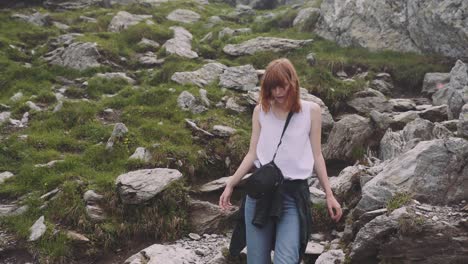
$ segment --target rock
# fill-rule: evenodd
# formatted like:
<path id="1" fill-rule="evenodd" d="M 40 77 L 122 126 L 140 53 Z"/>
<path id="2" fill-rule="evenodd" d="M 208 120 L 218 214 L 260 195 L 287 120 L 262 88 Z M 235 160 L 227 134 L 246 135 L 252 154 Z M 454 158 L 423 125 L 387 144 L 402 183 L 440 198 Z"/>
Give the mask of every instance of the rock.
<path id="1" fill-rule="evenodd" d="M 69 230 L 67 230 L 66 233 L 67 237 L 72 240 L 76 242 L 87 243 L 91 241 L 85 236 L 76 232 Z"/>
<path id="2" fill-rule="evenodd" d="M 201 238 L 201 236 L 195 233 L 189 233 L 188 236 L 193 240 L 200 240 Z"/>
<path id="3" fill-rule="evenodd" d="M 102 0 L 76 0 L 72 1 L 62 0 L 47 0 L 45 1 L 44 2 L 44 7 L 56 10 L 70 10 L 83 9 L 90 6 L 96 5 L 102 2 Z"/>
<path id="4" fill-rule="evenodd" d="M 356 191 L 356 186 L 360 186 L 360 179 L 361 175 L 366 174 L 364 173 L 365 167 L 362 165 L 357 165 L 353 166 L 349 166 L 345 168 L 341 171 L 337 177 L 329 177 L 330 182 L 330 186 L 332 189 L 334 194 L 341 200 L 345 200 L 349 203 L 351 203 L 351 196 L 355 195 Z"/>
<path id="5" fill-rule="evenodd" d="M 258 77 L 255 69 L 251 64 L 247 65 L 240 66 L 227 68 L 220 76 L 220 80 L 219 85 L 225 88 L 244 91 L 248 91 L 254 88 L 258 81 Z"/>
<path id="6" fill-rule="evenodd" d="M 46 227 L 44 223 L 44 216 L 41 216 L 33 225 L 30 229 L 30 235 L 28 241 L 35 241 L 39 239 L 45 232 L 47 228 Z"/>
<path id="7" fill-rule="evenodd" d="M 5 180 L 13 177 L 14 175 L 14 174 L 8 171 L 6 171 L 1 173 L 0 174 L 0 184 L 2 184 Z"/>
<path id="8" fill-rule="evenodd" d="M 22 92 L 18 92 L 14 94 L 10 99 L 12 102 L 16 102 L 20 101 L 23 97 L 23 93 Z"/>
<path id="9" fill-rule="evenodd" d="M 34 111 L 38 111 L 39 112 L 43 110 L 36 105 L 36 104 L 31 101 L 27 101 L 25 104 L 27 105 L 25 106 L 28 106 L 30 110 Z"/>
<path id="10" fill-rule="evenodd" d="M 423 84 L 423 86 L 421 92 L 426 95 L 431 96 L 439 89 L 443 88 L 450 80 L 450 74 L 448 73 L 426 73 L 424 77 Z"/>
<path id="11" fill-rule="evenodd" d="M 436 0 L 399 1 L 394 3 L 367 0 L 361 1 L 329 0 L 322 2 L 320 7 L 322 15 L 316 25 L 315 33 L 324 38 L 336 42 L 341 46 L 358 46 L 373 50 L 383 50 L 387 49 L 405 52 L 439 53 L 450 57 L 459 58 L 468 54 L 468 33 L 464 30 L 466 26 L 458 10 L 468 10 L 468 5 L 466 1 L 457 0 L 456 8 L 451 0 L 440 1 Z"/>
<path id="12" fill-rule="evenodd" d="M 70 26 L 67 25 L 56 21 L 53 21 L 52 24 L 59 29 L 63 30 L 65 31 L 70 29 Z"/>
<path id="13" fill-rule="evenodd" d="M 37 164 L 33 166 L 35 167 L 45 167 L 50 168 L 54 167 L 56 163 L 65 161 L 63 160 L 54 160 L 47 163 L 43 164 Z"/>
<path id="14" fill-rule="evenodd" d="M 372 88 L 382 93 L 382 94 L 390 96 L 393 93 L 394 87 L 392 84 L 384 80 L 380 79 L 374 79 L 370 84 L 370 88 Z"/>
<path id="15" fill-rule="evenodd" d="M 58 188 L 56 188 L 48 192 L 40 197 L 43 200 L 51 200 L 55 199 L 56 195 L 60 192 L 60 189 Z"/>
<path id="16" fill-rule="evenodd" d="M 191 93 L 187 91 L 183 91 L 179 96 L 177 100 L 178 105 L 182 110 L 186 111 L 190 111 L 195 114 L 198 114 L 203 112 L 207 110 L 206 106 L 200 105 L 199 105 L 197 100 L 196 99 Z"/>
<path id="17" fill-rule="evenodd" d="M 236 129 L 232 128 L 228 126 L 216 125 L 214 125 L 213 128 L 213 134 L 218 136 L 221 137 L 228 137 L 235 133 L 236 133 Z"/>
<path id="18" fill-rule="evenodd" d="M 310 196 L 310 200 L 312 203 L 313 204 L 325 204 L 326 202 L 326 194 L 321 190 L 312 186 L 310 187 L 309 188 Z"/>
<path id="19" fill-rule="evenodd" d="M 237 113 L 241 113 L 246 111 L 246 107 L 239 105 L 234 98 L 231 97 L 227 100 L 226 105 L 226 109 L 228 109 L 232 111 Z"/>
<path id="20" fill-rule="evenodd" d="M 358 92 L 353 95 L 351 100 L 348 100 L 346 103 L 348 106 L 355 110 L 359 113 L 365 114 L 369 114 L 374 109 L 380 112 L 390 112 L 392 106 L 381 92 L 370 88 Z"/>
<path id="21" fill-rule="evenodd" d="M 310 255 L 318 255 L 322 254 L 324 250 L 324 246 L 320 244 L 315 242 L 309 241 L 306 247 L 305 254 Z"/>
<path id="22" fill-rule="evenodd" d="M 237 210 L 236 206 L 232 207 L 230 211 L 221 211 L 218 205 L 213 204 L 209 202 L 196 200 L 191 199 L 189 203 L 189 220 L 193 229 L 193 231 L 201 234 L 206 233 L 221 232 L 223 228 L 229 227 L 229 224 L 232 224 L 233 216 Z"/>
<path id="23" fill-rule="evenodd" d="M 88 190 L 83 194 L 83 198 L 86 203 L 91 202 L 97 202 L 103 199 L 105 197 L 102 195 L 98 194 L 93 190 Z"/>
<path id="24" fill-rule="evenodd" d="M 84 70 L 88 68 L 102 66 L 99 62 L 101 56 L 97 48 L 97 44 L 95 43 L 86 42 L 86 43 L 77 42 L 71 44 L 67 47 L 61 47 L 54 50 L 46 54 L 47 55 L 43 58 L 50 63 L 79 70 Z"/>
<path id="25" fill-rule="evenodd" d="M 416 104 L 411 99 L 407 99 L 397 98 L 395 99 L 390 99 L 389 102 L 392 106 L 392 108 L 394 111 L 401 112 L 413 110 L 417 109 L 416 108 Z"/>
<path id="26" fill-rule="evenodd" d="M 355 114 L 351 114 L 344 117 L 339 121 L 335 123 L 329 135 L 329 139 L 324 148 L 323 152 L 325 159 L 354 160 L 356 155 L 355 150 L 360 147 L 363 148 L 370 143 L 369 140 L 373 132 L 368 119 Z"/>
<path id="27" fill-rule="evenodd" d="M 149 200 L 161 192 L 172 182 L 182 178 L 182 174 L 176 169 L 156 168 L 154 169 L 143 169 L 129 172 L 118 176 L 115 182 L 120 198 L 124 204 L 140 204 Z"/>
<path id="28" fill-rule="evenodd" d="M 138 43 L 137 44 L 138 47 L 144 49 L 154 49 L 154 50 L 160 47 L 160 44 L 157 42 L 146 38 L 142 38 L 140 42 Z"/>
<path id="29" fill-rule="evenodd" d="M 378 209 L 384 206 L 387 201 L 397 193 L 407 192 L 412 193 L 413 197 L 421 201 L 426 201 L 432 204 L 443 204 L 457 201 L 466 198 L 468 188 L 467 184 L 468 168 L 462 158 L 468 153 L 468 141 L 458 138 L 449 138 L 447 139 L 439 139 L 419 142 L 415 147 L 389 161 L 382 171 L 378 174 L 363 187 L 362 192 L 362 197 L 355 209 L 356 213 L 364 212 Z"/>
<path id="30" fill-rule="evenodd" d="M 135 25 L 144 20 L 151 19 L 152 15 L 137 15 L 129 13 L 125 11 L 119 11 L 112 19 L 108 27 L 108 31 L 113 32 L 119 32 L 126 29 L 130 26 Z"/>
<path id="31" fill-rule="evenodd" d="M 169 20 L 178 22 L 187 23 L 187 24 L 196 22 L 200 19 L 200 15 L 197 13 L 193 11 L 185 9 L 177 9 L 168 14 L 166 18 Z"/>
<path id="32" fill-rule="evenodd" d="M 161 261 L 159 260 L 164 260 L 164 264 L 174 264 L 189 263 L 193 263 L 197 258 L 196 254 L 192 250 L 188 250 L 179 245 L 167 245 L 155 244 L 151 246 L 144 249 L 138 253 L 132 256 L 125 261 L 124 264 L 151 263 L 156 263 Z"/>
<path id="33" fill-rule="evenodd" d="M 244 28 L 232 29 L 228 27 L 226 27 L 218 33 L 218 38 L 220 39 L 224 39 L 222 38 L 226 37 L 236 36 L 244 34 L 249 34 L 253 31 L 249 28 Z"/>
<path id="34" fill-rule="evenodd" d="M 39 12 L 36 12 L 30 15 L 18 14 L 14 14 L 11 16 L 12 18 L 19 19 L 32 24 L 39 26 L 47 26 L 51 25 L 51 19 L 48 13 L 44 14 L 43 14 Z"/>
<path id="35" fill-rule="evenodd" d="M 163 64 L 165 60 L 163 59 L 158 59 L 156 54 L 150 51 L 148 51 L 143 54 L 139 54 L 137 55 L 138 61 L 139 64 L 146 67 L 149 67 L 161 65 Z"/>
<path id="36" fill-rule="evenodd" d="M 107 79 L 122 79 L 126 81 L 130 84 L 135 84 L 136 82 L 135 80 L 127 76 L 126 73 L 122 72 L 109 72 L 105 73 L 98 73 L 97 72 L 96 77 Z"/>
<path id="37" fill-rule="evenodd" d="M 459 119 L 457 127 L 458 129 L 458 136 L 466 138 L 468 138 L 468 103 L 464 105 L 459 116 Z"/>
<path id="38" fill-rule="evenodd" d="M 314 28 L 317 21 L 320 16 L 320 9 L 318 8 L 302 8 L 298 13 L 296 17 L 293 22 L 293 27 L 294 27 L 302 31 L 312 31 Z"/>
<path id="39" fill-rule="evenodd" d="M 438 106 L 434 106 L 424 110 L 420 111 L 418 111 L 419 116 L 422 118 L 429 120 L 433 122 L 441 122 L 446 120 L 448 113 L 447 115 L 448 110 L 447 105 L 440 105 Z"/>
<path id="40" fill-rule="evenodd" d="M 200 192 L 209 192 L 218 191 L 224 189 L 229 179 L 229 177 L 221 177 L 220 179 L 214 180 L 203 185 L 197 190 Z M 251 175 L 250 173 L 244 176 L 241 181 L 237 186 L 242 186 Z"/>
<path id="41" fill-rule="evenodd" d="M 113 131 L 110 137 L 107 142 L 106 147 L 106 149 L 112 149 L 112 148 L 114 144 L 117 140 L 121 140 L 128 132 L 128 128 L 122 123 L 118 123 L 116 124 L 115 125 Z"/>
<path id="42" fill-rule="evenodd" d="M 316 64 L 316 60 L 315 56 L 316 57 L 315 53 L 309 53 L 306 57 L 306 59 L 309 65 L 311 66 L 315 66 Z"/>
<path id="43" fill-rule="evenodd" d="M 319 256 L 315 263 L 316 264 L 344 264 L 345 262 L 345 256 L 344 252 L 340 249 L 336 249 L 334 250 L 330 250 L 325 252 Z"/>
<path id="44" fill-rule="evenodd" d="M 290 50 L 299 48 L 304 46 L 312 42 L 312 39 L 304 40 L 295 40 L 282 38 L 268 37 L 256 37 L 258 38 L 251 39 L 240 44 L 229 44 L 224 47 L 223 51 L 227 54 L 234 56 L 251 55 L 257 52 L 264 51 L 271 51 L 276 52 Z"/>
<path id="45" fill-rule="evenodd" d="M 168 54 L 174 54 L 191 59 L 199 57 L 197 53 L 191 49 L 191 41 L 193 37 L 192 34 L 182 27 L 173 26 L 169 28 L 174 31 L 174 38 L 167 40 L 163 46 Z"/>
<path id="46" fill-rule="evenodd" d="M 242 4 L 238 4 L 237 3 L 236 8 L 233 12 L 229 13 L 228 13 L 226 17 L 239 23 L 241 23 L 246 20 L 250 20 L 256 13 L 250 6 Z"/>
<path id="47" fill-rule="evenodd" d="M 207 107 L 211 106 L 210 105 L 210 102 L 207 96 L 207 91 L 204 89 L 199 89 L 200 98 L 202 103 Z"/>
<path id="48" fill-rule="evenodd" d="M 1 125 L 6 122 L 10 120 L 11 112 L 1 112 L 0 115 L 0 125 Z"/>
<path id="49" fill-rule="evenodd" d="M 151 161 L 152 157 L 150 151 L 143 147 L 138 147 L 135 151 L 129 158 L 129 160 L 133 160 L 132 159 L 136 160 L 140 160 L 147 163 Z"/>
<path id="50" fill-rule="evenodd" d="M 189 72 L 175 72 L 170 79 L 180 84 L 194 84 L 200 87 L 206 86 L 207 85 L 219 78 L 219 77 L 224 71 L 227 67 L 220 63 L 214 62 L 203 65 L 203 67 L 195 71 Z"/>
<path id="51" fill-rule="evenodd" d="M 94 204 L 87 204 L 85 210 L 86 208 L 86 213 L 89 218 L 93 221 L 96 222 L 100 222 L 106 220 L 106 214 L 105 214 L 103 209 L 98 205 Z"/>
<path id="52" fill-rule="evenodd" d="M 81 15 L 80 17 L 79 15 L 79 19 L 84 22 L 91 23 L 97 23 L 98 21 L 98 20 L 94 18 Z"/>
<path id="53" fill-rule="evenodd" d="M 214 137 L 214 135 L 205 130 L 202 129 L 198 127 L 194 121 L 187 119 L 185 119 L 186 122 L 194 131 L 199 133 L 205 136 L 212 137 Z"/>

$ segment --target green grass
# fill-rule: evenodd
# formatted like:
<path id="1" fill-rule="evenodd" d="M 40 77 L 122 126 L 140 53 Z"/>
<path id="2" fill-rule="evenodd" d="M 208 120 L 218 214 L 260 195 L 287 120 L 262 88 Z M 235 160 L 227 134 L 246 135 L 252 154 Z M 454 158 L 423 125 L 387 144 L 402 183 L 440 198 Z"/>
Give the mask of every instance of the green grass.
<path id="1" fill-rule="evenodd" d="M 410 202 L 412 197 L 411 194 L 405 192 L 403 193 L 397 193 L 387 202 L 386 207 L 388 211 L 388 213 L 390 213 L 394 210 L 399 208 L 409 203 Z"/>

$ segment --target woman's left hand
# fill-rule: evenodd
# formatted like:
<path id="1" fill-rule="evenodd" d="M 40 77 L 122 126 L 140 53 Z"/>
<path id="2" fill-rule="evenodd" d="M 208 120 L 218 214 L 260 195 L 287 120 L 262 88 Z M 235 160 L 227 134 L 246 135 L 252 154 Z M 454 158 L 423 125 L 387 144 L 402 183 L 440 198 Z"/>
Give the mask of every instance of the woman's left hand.
<path id="1" fill-rule="evenodd" d="M 342 215 L 342 210 L 340 205 L 336 199 L 335 198 L 333 194 L 332 194 L 328 196 L 327 197 L 326 199 L 328 211 L 331 218 L 336 222 L 338 222 L 340 219 Z"/>

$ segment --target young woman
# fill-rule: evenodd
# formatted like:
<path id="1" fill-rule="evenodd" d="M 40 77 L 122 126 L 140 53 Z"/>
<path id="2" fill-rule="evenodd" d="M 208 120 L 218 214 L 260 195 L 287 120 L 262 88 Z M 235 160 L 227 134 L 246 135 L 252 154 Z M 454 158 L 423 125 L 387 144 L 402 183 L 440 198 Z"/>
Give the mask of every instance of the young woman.
<path id="1" fill-rule="evenodd" d="M 252 119 L 252 132 L 249 150 L 236 172 L 230 178 L 219 200 L 219 206 L 224 210 L 229 209 L 231 205 L 230 199 L 233 189 L 254 165 L 266 164 L 272 160 L 278 144 L 289 112 L 293 113 L 274 161 L 283 173 L 285 180 L 281 188 L 280 213 L 278 218 L 270 218 L 260 226 L 254 221 L 260 210 L 271 209 L 272 205 L 246 195 L 240 210 L 243 217 L 242 228 L 236 228 L 231 239 L 231 252 L 239 253 L 245 245 L 239 240 L 244 240 L 247 245 L 247 264 L 262 264 L 271 263 L 270 253 L 274 248 L 274 264 L 296 264 L 300 262 L 303 256 L 310 232 L 311 219 L 307 178 L 311 176 L 314 166 L 320 182 L 326 194 L 326 199 L 329 215 L 335 221 L 339 221 L 342 215 L 342 211 L 340 205 L 335 198 L 330 187 L 321 148 L 321 109 L 317 103 L 300 100 L 300 88 L 297 74 L 292 64 L 288 59 L 283 58 L 272 61 L 267 67 L 262 80 L 259 103 L 254 109 Z"/>

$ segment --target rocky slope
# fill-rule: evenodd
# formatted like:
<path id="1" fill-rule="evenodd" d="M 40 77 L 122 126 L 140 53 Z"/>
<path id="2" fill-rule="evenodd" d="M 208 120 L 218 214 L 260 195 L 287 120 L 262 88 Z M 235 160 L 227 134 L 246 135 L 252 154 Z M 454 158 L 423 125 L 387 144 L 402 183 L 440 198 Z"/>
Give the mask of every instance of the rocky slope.
<path id="1" fill-rule="evenodd" d="M 465 26 L 464 1 L 395 1 L 388 3 L 364 1 L 262 1 L 80 0 L 76 1 L 28 1 L 0 12 L 0 223 L 0 259 L 5 263 L 245 263 L 245 255 L 235 259 L 225 253 L 238 207 L 229 212 L 220 212 L 216 202 L 229 176 L 237 169 L 248 147 L 251 111 L 258 101 L 260 81 L 268 61 L 285 56 L 295 64 L 301 79 L 301 98 L 318 103 L 322 109 L 323 149 L 333 190 L 345 209 L 345 217 L 337 224 L 331 223 L 326 213 L 325 196 L 315 175 L 309 181 L 316 226 L 306 251 L 305 263 L 463 263 L 468 261 L 468 165 L 468 71 Z M 238 205 L 242 192 L 242 183 L 235 191 L 233 202 Z"/>

